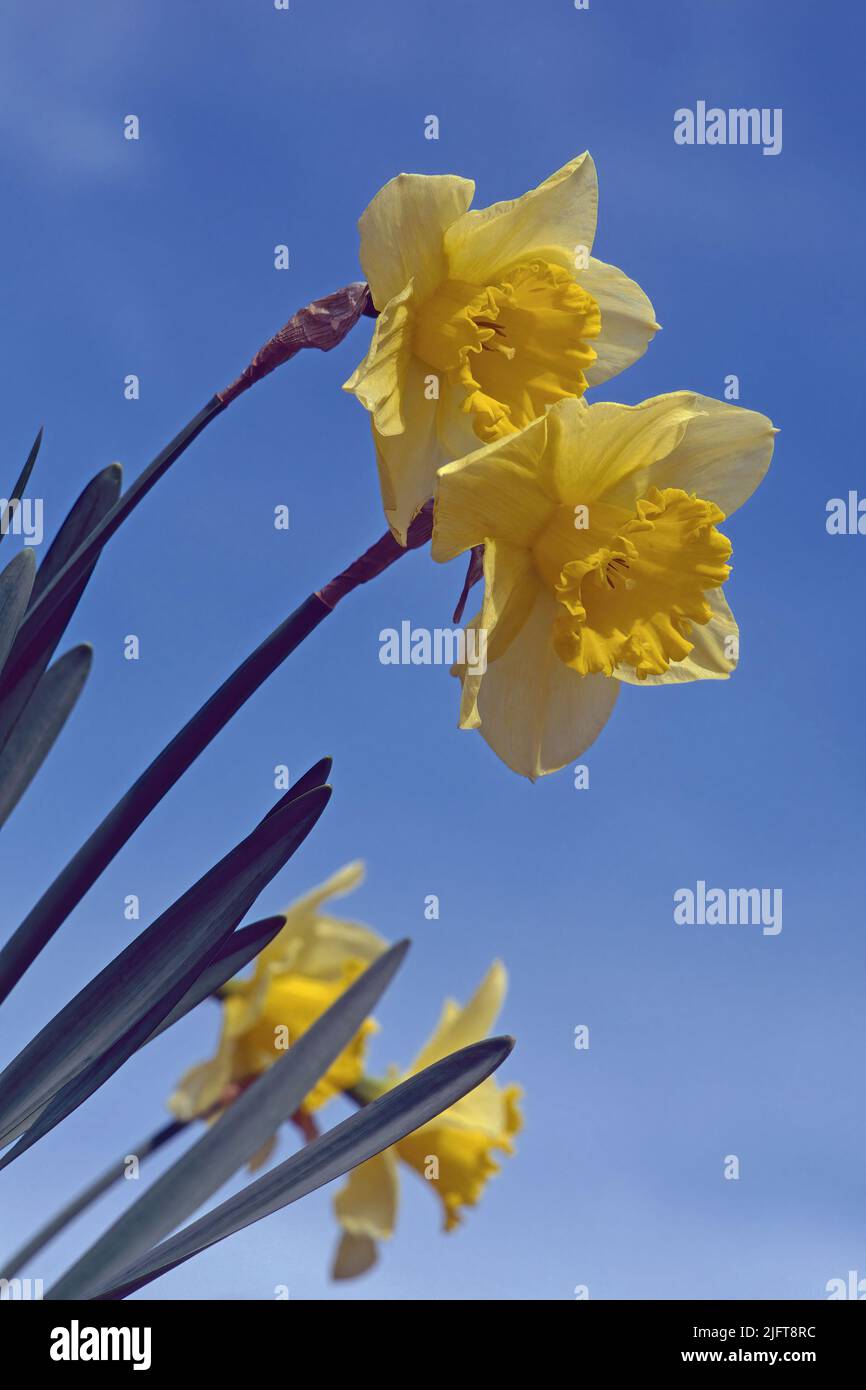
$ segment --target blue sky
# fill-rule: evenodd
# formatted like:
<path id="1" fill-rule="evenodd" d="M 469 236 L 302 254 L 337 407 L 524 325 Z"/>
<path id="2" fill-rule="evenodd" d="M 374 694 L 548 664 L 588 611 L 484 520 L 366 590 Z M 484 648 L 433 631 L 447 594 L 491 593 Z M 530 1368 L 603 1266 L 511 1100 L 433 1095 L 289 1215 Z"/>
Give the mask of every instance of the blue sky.
<path id="1" fill-rule="evenodd" d="M 721 396 L 729 373 L 740 377 L 741 404 L 767 412 L 781 429 L 769 479 L 728 528 L 735 548 L 729 594 L 742 629 L 742 663 L 732 682 L 623 693 L 612 721 L 588 755 L 591 789 L 577 792 L 567 770 L 533 786 L 509 773 L 477 735 L 457 731 L 457 687 L 442 667 L 383 667 L 376 658 L 381 627 L 447 625 L 463 570 L 416 554 L 346 602 L 225 731 L 103 875 L 3 1010 L 3 1061 L 130 938 L 122 900 L 137 892 L 148 922 L 247 832 L 272 801 L 274 764 L 297 771 L 333 753 L 335 798 L 315 833 L 257 904 L 265 916 L 355 856 L 367 859 L 369 880 L 345 908 L 389 937 L 413 936 L 412 957 L 381 1007 L 375 1066 L 412 1059 L 449 993 L 465 1000 L 493 957 L 505 959 L 512 983 L 502 1024 L 519 1042 L 503 1076 L 525 1086 L 526 1127 L 516 1154 L 456 1235 L 442 1236 L 434 1196 L 409 1175 L 397 1234 L 372 1277 L 337 1288 L 326 1281 L 334 1234 L 328 1189 L 217 1248 L 152 1286 L 154 1297 L 267 1298 L 283 1283 L 295 1298 L 570 1299 L 579 1283 L 595 1298 L 823 1297 L 826 1281 L 866 1267 L 863 1219 L 862 665 L 864 537 L 826 534 L 826 501 L 862 487 L 863 349 L 860 15 L 799 0 L 595 1 L 582 13 L 567 0 L 442 0 L 435 6 L 347 0 L 213 1 L 208 5 L 11 3 L 5 8 L 0 78 L 4 363 L 3 472 L 8 487 L 40 421 L 47 432 L 37 478 L 50 536 L 90 475 L 119 458 L 129 479 L 299 305 L 358 277 L 356 219 L 376 190 L 401 169 L 475 177 L 478 206 L 523 192 L 586 147 L 598 163 L 601 200 L 597 252 L 643 284 L 664 327 L 644 359 L 604 393 L 628 403 L 681 387 Z M 331 355 L 308 354 L 259 386 L 206 432 L 107 549 L 66 639 L 95 643 L 93 677 L 64 737 L 2 836 L 3 930 L 11 931 L 80 842 L 192 711 L 273 625 L 383 530 L 366 415 L 339 387 L 365 348 L 366 323 Z M 212 1050 L 218 1016 L 203 1009 L 132 1062 L 94 1099 L 2 1178 L 0 1245 L 7 1251 L 107 1161 L 163 1122 L 165 1097 L 180 1071 Z M 672 894 L 696 882 L 783 889 L 784 928 L 675 926 Z M 783 108 L 783 149 L 676 146 L 673 111 L 696 104 Z M 125 1185 L 44 1255 L 30 1272 L 49 1280 L 136 1192 Z M 273 269 L 274 244 L 290 245 L 291 270 Z M 273 530 L 273 507 L 290 506 L 290 532 Z M 126 114 L 140 116 L 141 140 L 122 140 Z M 141 660 L 122 659 L 126 634 L 141 637 Z M 140 375 L 141 400 L 124 401 L 123 378 Z M 740 1157 L 740 1180 L 723 1180 L 726 1154 Z M 573 1049 L 576 1025 L 590 1026 L 590 1050 Z M 440 921 L 423 918 L 429 893 L 441 896 Z M 440 140 L 423 139 L 427 114 L 439 115 Z"/>

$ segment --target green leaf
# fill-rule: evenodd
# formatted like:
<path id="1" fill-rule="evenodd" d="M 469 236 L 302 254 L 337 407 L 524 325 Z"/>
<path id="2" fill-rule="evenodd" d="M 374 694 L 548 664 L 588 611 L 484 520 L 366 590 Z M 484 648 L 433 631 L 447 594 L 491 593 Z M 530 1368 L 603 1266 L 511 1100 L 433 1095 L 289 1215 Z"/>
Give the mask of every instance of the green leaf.
<path id="1" fill-rule="evenodd" d="M 21 500 L 23 496 L 41 446 L 44 432 L 44 427 L 40 427 L 22 471 L 7 501 L 7 505 L 0 520 L 0 544 L 7 533 L 7 527 L 11 518 L 12 504 Z"/>
<path id="2" fill-rule="evenodd" d="M 121 1299 L 204 1250 L 338 1178 L 421 1127 L 478 1086 L 506 1059 L 513 1047 L 513 1039 L 502 1037 L 478 1042 L 448 1056 L 405 1081 L 310 1144 L 245 1189 L 153 1249 L 109 1286 L 92 1296 L 98 1299 Z M 45 1296 L 51 1300 L 66 1297 L 63 1277 Z"/>
<path id="3" fill-rule="evenodd" d="M 20 626 L 24 618 L 35 578 L 35 555 L 32 548 L 25 548 L 16 555 L 0 574 L 0 673 L 8 659 Z"/>
<path id="4" fill-rule="evenodd" d="M 50 751 L 77 700 L 89 673 L 92 662 L 92 648 L 85 643 L 70 650 L 45 672 L 0 757 L 0 827 L 4 824 L 33 779 Z"/>
<path id="5" fill-rule="evenodd" d="M 55 1291 L 57 1298 L 86 1299 L 119 1275 L 207 1201 L 245 1162 L 249 1161 L 295 1111 L 355 1035 L 376 1004 L 404 958 L 409 942 L 400 942 L 376 960 L 292 1046 L 288 1052 L 222 1113 L 218 1121 L 111 1226 L 66 1274 Z"/>
<path id="6" fill-rule="evenodd" d="M 0 1163 L 0 1169 L 79 1104 L 150 1036 L 193 984 L 266 885 L 308 835 L 330 798 L 330 788 L 314 788 L 286 806 L 278 815 L 264 821 L 111 962 L 29 1043 L 0 1076 L 0 1144 L 6 1143 L 28 1119 L 31 1124 L 17 1145 Z"/>
<path id="7" fill-rule="evenodd" d="M 0 679 L 0 751 L 4 748 L 53 655 L 90 579 L 96 561 L 83 571 L 77 583 L 56 608 L 41 630 L 39 639 L 28 646 L 23 639 L 31 615 L 39 601 L 37 593 L 50 587 L 52 575 L 78 543 L 81 536 L 109 511 L 119 492 L 121 477 L 120 466 L 115 464 L 105 469 L 88 484 L 70 511 L 37 572 L 33 596 Z"/>
<path id="8" fill-rule="evenodd" d="M 137 828 L 243 704 L 264 681 L 332 610 L 313 594 L 247 658 L 165 748 L 125 794 L 38 901 L 0 953 L 0 1003 L 5 998 L 66 918 Z M 0 725 L 2 721 L 2 702 L 0 698 Z"/>

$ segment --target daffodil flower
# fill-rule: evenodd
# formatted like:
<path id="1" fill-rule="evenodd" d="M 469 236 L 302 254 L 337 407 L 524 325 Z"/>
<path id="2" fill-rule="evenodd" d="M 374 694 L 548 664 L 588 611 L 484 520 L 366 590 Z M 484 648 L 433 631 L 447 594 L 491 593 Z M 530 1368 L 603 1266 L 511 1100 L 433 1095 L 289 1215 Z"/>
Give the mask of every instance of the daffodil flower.
<path id="1" fill-rule="evenodd" d="M 363 865 L 358 862 L 348 865 L 286 910 L 284 927 L 257 958 L 254 974 L 248 979 L 237 979 L 222 988 L 222 1033 L 215 1057 L 188 1070 L 170 1099 L 169 1108 L 185 1121 L 205 1114 L 228 1102 L 238 1091 L 283 1056 L 286 1049 L 314 1023 L 388 944 L 365 926 L 331 916 L 323 907 L 328 899 L 348 893 L 363 880 Z M 367 1042 L 377 1025 L 369 1018 L 303 1102 L 303 1111 L 310 1114 L 334 1096 L 353 1086 L 362 1076 Z"/>
<path id="2" fill-rule="evenodd" d="M 440 469 L 431 554 L 442 562 L 483 543 L 485 598 L 473 625 L 487 631 L 487 668 L 483 673 L 455 669 L 462 680 L 461 728 L 477 729 L 508 767 L 533 779 L 563 766 L 593 743 L 611 713 L 622 683 L 649 685 L 728 677 L 738 662 L 738 630 L 723 593 L 732 545 L 717 526 L 748 499 L 768 469 L 775 431 L 764 415 L 685 391 L 649 399 L 637 406 L 565 400 L 518 434 Z"/>
<path id="3" fill-rule="evenodd" d="M 377 1242 L 389 1238 L 395 1230 L 398 1204 L 400 1163 L 407 1165 L 426 1179 L 442 1204 L 444 1229 L 451 1232 L 460 1222 L 463 1207 L 476 1205 L 489 1178 L 501 1169 L 493 1153 L 513 1153 L 513 1137 L 522 1126 L 517 1103 L 522 1091 L 516 1086 L 500 1087 L 492 1076 L 452 1107 L 396 1144 L 352 1171 L 344 1188 L 335 1196 L 335 1212 L 344 1232 L 335 1258 L 334 1278 L 350 1278 L 370 1268 L 377 1258 Z M 502 964 L 495 961 L 467 1006 L 462 1007 L 452 1000 L 446 1001 L 436 1030 L 405 1076 L 394 1073 L 375 1089 L 379 1094 L 451 1053 L 489 1035 L 500 1012 L 507 988 L 507 974 Z"/>
<path id="4" fill-rule="evenodd" d="M 545 412 L 548 406 L 608 380 L 643 354 L 657 326 L 652 306 L 642 290 L 618 269 L 590 256 L 596 226 L 597 182 L 593 160 L 584 153 L 518 199 L 470 212 L 475 183 L 456 176 L 399 175 L 378 192 L 360 219 L 360 258 L 378 315 L 369 353 L 345 385 L 371 413 L 384 509 L 393 532 L 404 545 L 409 523 L 433 492 L 436 469 L 488 443 L 508 437 Z"/>

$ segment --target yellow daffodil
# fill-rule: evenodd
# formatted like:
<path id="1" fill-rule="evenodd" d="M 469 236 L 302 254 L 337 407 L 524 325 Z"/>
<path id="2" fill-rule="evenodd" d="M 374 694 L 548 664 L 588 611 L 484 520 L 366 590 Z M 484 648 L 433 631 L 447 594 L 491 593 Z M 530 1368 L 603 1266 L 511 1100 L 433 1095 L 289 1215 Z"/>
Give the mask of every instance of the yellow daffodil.
<path id="1" fill-rule="evenodd" d="M 369 353 L 345 385 L 371 413 L 384 508 L 392 530 L 404 545 L 409 522 L 433 493 L 437 467 L 519 430 L 560 399 L 581 396 L 588 387 L 604 382 L 642 355 L 657 326 L 651 303 L 637 285 L 615 267 L 591 257 L 598 203 L 595 166 L 585 153 L 520 198 L 470 212 L 475 183 L 456 176 L 399 175 L 378 192 L 360 219 L 360 258 L 378 315 Z"/>
<path id="2" fill-rule="evenodd" d="M 366 927 L 331 916 L 323 907 L 328 899 L 348 893 L 363 880 L 363 864 L 353 862 L 286 910 L 284 927 L 258 957 L 252 977 L 229 982 L 222 990 L 222 1033 L 215 1057 L 187 1071 L 169 1102 L 170 1109 L 182 1120 L 200 1116 L 231 1100 L 241 1088 L 282 1057 L 286 1049 L 313 1024 L 388 944 Z M 358 1081 L 362 1074 L 367 1039 L 377 1026 L 368 1019 L 303 1102 L 307 1114 Z"/>
<path id="3" fill-rule="evenodd" d="M 769 467 L 775 430 L 764 415 L 688 392 L 676 392 L 632 406 L 564 400 L 517 435 L 488 446 L 440 470 L 431 553 L 442 562 L 483 543 L 485 588 L 482 608 L 472 624 L 486 633 L 486 670 L 454 669 L 462 680 L 461 727 L 477 729 L 508 766 L 532 779 L 563 766 L 592 743 L 608 719 L 622 682 L 641 685 L 726 678 L 738 662 L 738 630 L 723 593 L 732 546 L 716 527 L 751 495 Z"/>
<path id="4" fill-rule="evenodd" d="M 356 1168 L 335 1199 L 335 1212 L 344 1232 L 335 1258 L 334 1278 L 348 1278 L 364 1272 L 377 1260 L 376 1243 L 393 1235 L 397 1214 L 400 1161 L 427 1178 L 442 1203 L 444 1228 L 448 1232 L 460 1224 L 462 1208 L 477 1204 L 488 1179 L 500 1169 L 493 1152 L 513 1153 L 513 1137 L 522 1125 L 517 1103 L 521 1093 L 517 1086 L 500 1087 L 492 1076 L 467 1096 L 399 1143 Z M 507 987 L 507 975 L 501 962 L 494 963 L 469 1003 L 462 1008 L 453 1000 L 446 1001 L 438 1026 L 406 1075 L 410 1076 L 455 1051 L 489 1035 L 501 1009 Z M 394 1074 L 374 1089 L 380 1094 L 406 1077 Z"/>

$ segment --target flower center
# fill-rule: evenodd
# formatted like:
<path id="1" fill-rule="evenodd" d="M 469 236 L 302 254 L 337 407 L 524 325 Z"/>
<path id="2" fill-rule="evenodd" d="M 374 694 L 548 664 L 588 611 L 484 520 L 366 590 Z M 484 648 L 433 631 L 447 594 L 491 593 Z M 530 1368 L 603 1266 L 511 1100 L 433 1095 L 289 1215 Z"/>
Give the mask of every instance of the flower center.
<path id="1" fill-rule="evenodd" d="M 599 336 L 602 318 L 597 302 L 563 269 L 540 260 L 514 266 L 499 285 L 482 287 L 448 279 L 420 308 L 415 333 L 415 353 L 465 393 L 461 408 L 471 416 L 474 431 L 484 443 L 502 438 L 526 426 L 556 400 L 583 395 L 587 385 L 584 373 L 597 356 L 586 340 Z"/>
<path id="2" fill-rule="evenodd" d="M 321 979 L 294 973 L 275 975 L 268 984 L 266 992 L 249 1012 L 238 1010 L 236 1028 L 232 1029 L 235 1045 L 233 1067 L 235 1078 L 255 1077 L 278 1061 L 364 970 L 364 962 L 348 957 L 343 963 L 341 975 L 334 979 Z M 377 1027 L 371 1019 L 366 1019 L 343 1051 L 335 1060 L 304 1101 L 305 1109 L 315 1109 L 333 1094 L 354 1083 L 360 1073 L 367 1037 Z M 229 1004 L 239 1002 L 230 998 Z"/>
<path id="3" fill-rule="evenodd" d="M 725 517 L 718 507 L 676 488 L 654 489 L 636 503 L 635 511 L 597 502 L 584 509 L 560 508 L 533 546 L 536 569 L 561 606 L 554 628 L 554 647 L 561 660 L 581 674 L 600 672 L 612 677 L 620 665 L 633 667 L 638 678 L 663 673 L 671 662 L 683 660 L 694 647 L 688 636 L 694 623 L 705 625 L 713 614 L 704 594 L 723 585 L 730 573 L 731 542 L 715 527 Z M 583 514 L 588 514 L 588 526 L 577 525 Z"/>

